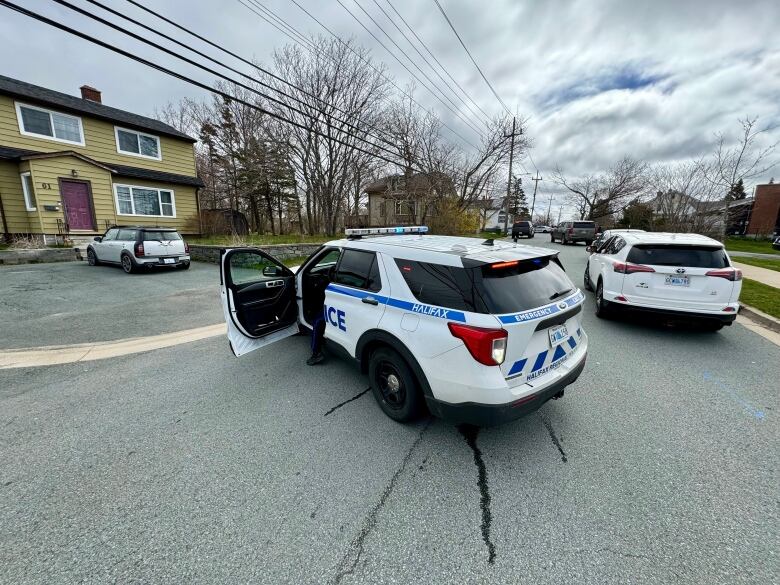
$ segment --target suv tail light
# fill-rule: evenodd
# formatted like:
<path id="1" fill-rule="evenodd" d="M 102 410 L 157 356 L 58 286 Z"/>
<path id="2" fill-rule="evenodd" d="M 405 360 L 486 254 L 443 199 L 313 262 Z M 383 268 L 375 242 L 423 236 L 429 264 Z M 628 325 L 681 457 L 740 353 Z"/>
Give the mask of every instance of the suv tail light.
<path id="1" fill-rule="evenodd" d="M 503 329 L 492 329 L 465 325 L 449 322 L 448 326 L 453 336 L 461 339 L 475 360 L 482 364 L 490 366 L 499 365 L 505 360 L 508 332 Z"/>
<path id="2" fill-rule="evenodd" d="M 705 275 L 715 277 L 724 278 L 730 281 L 738 281 L 742 279 L 742 274 L 741 270 L 734 268 L 729 268 L 725 269 L 721 269 L 708 271 Z"/>
<path id="3" fill-rule="evenodd" d="M 188 254 L 190 253 L 190 250 L 189 245 L 185 240 L 184 245 L 185 253 Z"/>
<path id="4" fill-rule="evenodd" d="M 573 227 L 569 227 L 567 230 L 567 233 L 571 235 L 574 231 Z"/>
<path id="5" fill-rule="evenodd" d="M 626 262 L 616 262 L 613 268 L 614 272 L 626 274 L 640 273 L 653 273 L 656 271 L 651 267 L 643 265 Z"/>
<path id="6" fill-rule="evenodd" d="M 142 242 L 140 242 L 135 245 L 135 256 L 138 257 L 142 257 L 145 255 L 144 246 Z"/>

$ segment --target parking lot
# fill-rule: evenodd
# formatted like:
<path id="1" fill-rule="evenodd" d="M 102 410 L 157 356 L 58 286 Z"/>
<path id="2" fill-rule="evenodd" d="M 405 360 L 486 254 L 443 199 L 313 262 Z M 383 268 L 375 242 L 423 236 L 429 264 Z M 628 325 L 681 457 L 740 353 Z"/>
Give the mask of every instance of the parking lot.
<path id="1" fill-rule="evenodd" d="M 391 583 L 770 583 L 778 580 L 778 393 L 780 346 L 739 322 L 716 333 L 634 319 L 603 321 L 594 316 L 589 292 L 583 324 L 591 339 L 587 367 L 565 397 L 516 422 L 488 429 L 461 428 L 430 418 L 405 427 L 386 418 L 367 389 L 367 379 L 343 360 L 307 368 L 309 339 L 295 336 L 237 360 L 223 336 L 103 360 L 0 370 L 0 582 L 7 583 Z M 117 340 L 166 333 L 221 323 L 217 266 L 194 263 L 191 270 L 128 276 L 116 268 L 71 263 L 0 268 L 0 350 Z M 539 237 L 531 242 L 556 248 L 576 285 L 582 286 L 585 247 L 542 243 Z"/>

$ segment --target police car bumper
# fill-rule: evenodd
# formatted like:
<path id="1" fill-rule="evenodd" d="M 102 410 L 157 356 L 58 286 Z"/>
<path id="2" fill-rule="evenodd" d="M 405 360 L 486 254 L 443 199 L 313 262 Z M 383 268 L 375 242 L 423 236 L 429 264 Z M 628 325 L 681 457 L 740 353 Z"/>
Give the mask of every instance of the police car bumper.
<path id="1" fill-rule="evenodd" d="M 426 396 L 426 403 L 432 414 L 457 424 L 465 423 L 480 426 L 493 426 L 518 419 L 536 411 L 546 402 L 560 394 L 565 388 L 576 380 L 584 368 L 586 360 L 586 356 L 564 376 L 549 386 L 534 394 L 528 395 L 509 403 L 501 404 L 485 404 L 472 402 L 456 403 L 450 403 L 439 400 L 431 396 Z"/>

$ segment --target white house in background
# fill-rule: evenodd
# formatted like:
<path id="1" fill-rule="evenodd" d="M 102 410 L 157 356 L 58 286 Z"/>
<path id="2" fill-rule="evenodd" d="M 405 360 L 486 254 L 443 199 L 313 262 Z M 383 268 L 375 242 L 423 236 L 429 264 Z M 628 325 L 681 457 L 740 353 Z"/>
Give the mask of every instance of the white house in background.
<path id="1" fill-rule="evenodd" d="M 477 205 L 479 208 L 483 231 L 500 231 L 504 229 L 506 214 L 504 208 L 504 198 L 491 198 L 479 201 Z M 506 225 L 511 226 L 514 218 L 510 212 Z"/>

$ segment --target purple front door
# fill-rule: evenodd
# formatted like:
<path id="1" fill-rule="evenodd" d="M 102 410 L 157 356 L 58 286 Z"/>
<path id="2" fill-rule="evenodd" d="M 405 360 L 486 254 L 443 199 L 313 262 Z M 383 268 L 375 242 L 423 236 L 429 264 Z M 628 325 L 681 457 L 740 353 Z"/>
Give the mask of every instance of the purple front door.
<path id="1" fill-rule="evenodd" d="M 93 230 L 97 227 L 94 224 L 92 210 L 90 191 L 88 183 L 66 180 L 61 180 L 60 184 L 61 196 L 64 208 L 65 216 L 70 230 Z"/>

